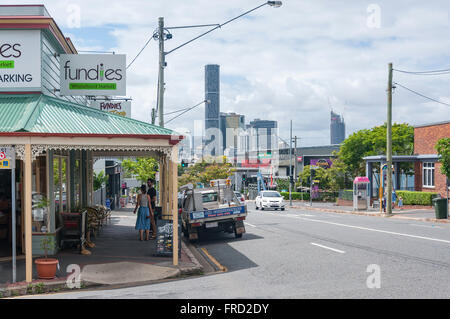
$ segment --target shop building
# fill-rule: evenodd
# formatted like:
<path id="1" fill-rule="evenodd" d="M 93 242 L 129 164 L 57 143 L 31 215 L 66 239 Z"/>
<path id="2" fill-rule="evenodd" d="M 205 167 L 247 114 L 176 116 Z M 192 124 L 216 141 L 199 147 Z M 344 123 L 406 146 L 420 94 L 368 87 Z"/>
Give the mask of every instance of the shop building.
<path id="1" fill-rule="evenodd" d="M 444 122 L 433 123 L 420 125 L 414 127 L 414 154 L 424 157 L 429 157 L 415 162 L 415 168 L 414 166 L 415 176 L 415 190 L 419 191 L 439 193 L 442 197 L 447 197 L 447 189 L 448 189 L 446 176 L 442 174 L 440 170 L 442 165 L 438 160 L 437 151 L 435 147 L 438 141 L 443 138 L 450 138 L 450 121 L 446 121 Z"/>
<path id="2" fill-rule="evenodd" d="M 24 6 L 0 6 L 0 45 L 4 45 L 0 75 L 0 148 L 13 150 L 15 169 L 0 169 L 0 236 L 0 249 L 4 258 L 14 255 L 10 248 L 14 241 L 17 254 L 23 254 L 26 260 L 26 282 L 32 281 L 33 258 L 42 254 L 40 242 L 43 236 L 53 236 L 55 244 L 49 254 L 57 253 L 63 228 L 61 213 L 75 211 L 93 204 L 93 163 L 96 158 L 135 157 L 155 157 L 159 162 L 160 187 L 159 204 L 166 219 L 173 219 L 174 233 L 174 251 L 178 250 L 177 217 L 177 145 L 182 137 L 170 130 L 86 106 L 86 98 L 82 96 L 61 96 L 59 60 L 61 54 L 77 54 L 75 46 L 64 36 L 43 5 Z M 43 198 L 49 201 L 45 210 L 34 209 Z M 178 265 L 178 254 L 173 254 L 173 263 Z M 16 230 L 16 239 L 12 238 L 12 228 Z M 15 194 L 11 193 L 13 183 L 15 187 Z"/>

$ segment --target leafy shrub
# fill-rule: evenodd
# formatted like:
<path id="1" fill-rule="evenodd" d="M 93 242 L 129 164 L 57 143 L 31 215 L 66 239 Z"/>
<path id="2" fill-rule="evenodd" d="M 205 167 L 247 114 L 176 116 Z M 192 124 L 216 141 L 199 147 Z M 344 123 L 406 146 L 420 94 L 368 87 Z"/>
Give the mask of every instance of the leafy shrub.
<path id="1" fill-rule="evenodd" d="M 300 192 L 292 192 L 291 195 L 292 199 L 295 200 L 301 200 L 302 198 L 302 193 Z M 289 200 L 289 192 L 280 192 L 280 193 L 283 197 L 285 200 Z M 303 200 L 309 200 L 309 193 L 303 193 Z"/>
<path id="2" fill-rule="evenodd" d="M 438 196 L 438 194 L 436 193 L 429 192 L 407 191 L 396 191 L 397 197 L 397 201 L 399 197 L 402 197 L 403 201 L 403 205 L 422 205 L 431 206 L 432 204 L 432 199 Z"/>

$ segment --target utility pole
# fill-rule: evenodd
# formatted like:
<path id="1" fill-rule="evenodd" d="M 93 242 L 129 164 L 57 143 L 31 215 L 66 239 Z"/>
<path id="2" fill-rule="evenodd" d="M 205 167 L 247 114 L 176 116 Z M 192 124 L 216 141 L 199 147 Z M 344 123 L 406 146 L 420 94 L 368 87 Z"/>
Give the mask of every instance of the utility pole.
<path id="1" fill-rule="evenodd" d="M 164 71 L 165 63 L 164 40 L 164 17 L 159 17 L 158 23 L 159 27 L 158 29 L 159 49 L 159 64 L 158 87 L 158 108 L 159 126 L 164 127 L 164 88 Z"/>
<path id="2" fill-rule="evenodd" d="M 389 74 L 388 83 L 388 93 L 387 116 L 387 147 L 386 151 L 387 165 L 386 171 L 387 175 L 386 206 L 386 215 L 392 215 L 392 88 L 393 68 L 393 64 L 389 62 L 388 69 Z"/>
<path id="3" fill-rule="evenodd" d="M 292 120 L 290 120 L 290 158 L 289 177 L 289 198 L 291 208 L 292 206 L 292 178 L 293 180 L 292 168 L 293 164 L 292 163 Z"/>

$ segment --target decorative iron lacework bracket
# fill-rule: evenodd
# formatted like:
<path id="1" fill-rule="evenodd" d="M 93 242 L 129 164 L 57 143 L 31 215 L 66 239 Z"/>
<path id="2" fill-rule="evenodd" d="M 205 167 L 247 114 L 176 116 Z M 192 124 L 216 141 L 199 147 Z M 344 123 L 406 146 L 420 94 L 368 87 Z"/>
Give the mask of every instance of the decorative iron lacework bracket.
<path id="1" fill-rule="evenodd" d="M 166 146 L 144 146 L 122 145 L 69 145 L 37 144 L 33 144 L 31 147 L 31 154 L 33 162 L 37 157 L 42 155 L 45 151 L 50 150 L 76 150 L 99 151 L 115 151 L 130 152 L 137 151 L 152 152 L 157 152 L 161 153 L 170 159 L 174 158 L 173 157 L 173 153 L 174 147 Z M 25 144 L 18 144 L 14 146 L 16 154 L 16 158 L 22 161 L 25 157 Z M 12 147 L 12 145 L 0 145 L 0 146 L 5 147 Z"/>

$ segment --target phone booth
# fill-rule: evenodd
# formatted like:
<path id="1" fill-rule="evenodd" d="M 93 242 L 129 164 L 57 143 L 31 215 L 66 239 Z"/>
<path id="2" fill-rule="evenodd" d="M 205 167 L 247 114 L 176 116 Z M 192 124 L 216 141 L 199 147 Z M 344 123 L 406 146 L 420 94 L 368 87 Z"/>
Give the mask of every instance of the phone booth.
<path id="1" fill-rule="evenodd" d="M 369 206 L 370 197 L 368 191 L 368 186 L 370 182 L 369 178 L 367 177 L 357 177 L 354 179 L 353 186 L 353 210 L 367 210 Z"/>

